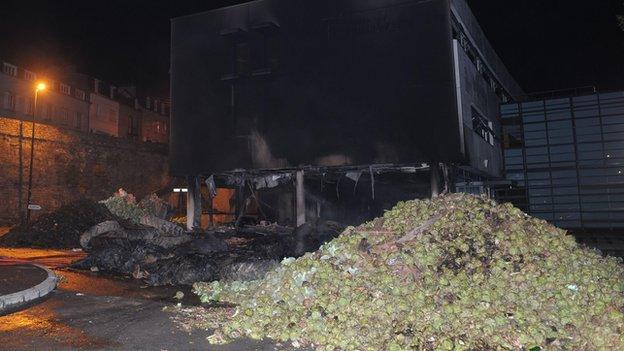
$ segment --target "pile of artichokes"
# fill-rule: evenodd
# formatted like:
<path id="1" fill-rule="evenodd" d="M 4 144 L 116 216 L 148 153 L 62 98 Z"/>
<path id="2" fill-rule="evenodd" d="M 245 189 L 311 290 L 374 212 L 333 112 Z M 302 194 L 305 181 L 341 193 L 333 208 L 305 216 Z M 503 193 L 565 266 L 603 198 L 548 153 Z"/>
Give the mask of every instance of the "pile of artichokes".
<path id="1" fill-rule="evenodd" d="M 112 196 L 99 202 L 104 204 L 111 213 L 118 217 L 134 223 L 140 223 L 143 216 L 150 215 L 160 218 L 164 218 L 167 213 L 166 203 L 159 199 L 156 195 L 152 194 L 146 197 L 138 203 L 133 194 L 127 193 L 124 189 L 120 189 L 112 195 Z"/>
<path id="2" fill-rule="evenodd" d="M 452 194 L 433 199 L 401 202 L 383 216 L 358 227 L 350 227 L 337 238 L 323 245 L 319 250 L 296 259 L 286 259 L 263 279 L 249 282 L 229 282 L 195 283 L 194 288 L 204 302 L 230 303 L 235 306 L 209 340 L 218 344 L 239 337 L 267 339 L 311 346 L 319 350 L 624 350 L 624 267 L 620 259 L 601 256 L 599 252 L 578 246 L 573 237 L 542 220 L 532 218 L 509 204 L 500 205 L 488 199 L 460 194 Z"/>

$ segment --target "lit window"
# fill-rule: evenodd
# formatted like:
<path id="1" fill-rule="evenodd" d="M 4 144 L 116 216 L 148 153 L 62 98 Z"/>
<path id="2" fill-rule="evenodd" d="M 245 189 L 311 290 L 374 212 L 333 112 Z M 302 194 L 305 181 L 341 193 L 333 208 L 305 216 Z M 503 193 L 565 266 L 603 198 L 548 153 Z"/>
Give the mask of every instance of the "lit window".
<path id="1" fill-rule="evenodd" d="M 17 66 L 15 66 L 5 62 L 2 67 L 3 73 L 7 74 L 8 75 L 16 77 L 17 75 Z"/>
<path id="2" fill-rule="evenodd" d="M 70 95 L 70 86 L 62 83 L 60 85 L 60 89 L 62 93 L 69 95 Z"/>
<path id="3" fill-rule="evenodd" d="M 26 70 L 24 70 L 24 78 L 27 80 L 33 81 L 36 80 L 36 74 L 33 72 Z"/>

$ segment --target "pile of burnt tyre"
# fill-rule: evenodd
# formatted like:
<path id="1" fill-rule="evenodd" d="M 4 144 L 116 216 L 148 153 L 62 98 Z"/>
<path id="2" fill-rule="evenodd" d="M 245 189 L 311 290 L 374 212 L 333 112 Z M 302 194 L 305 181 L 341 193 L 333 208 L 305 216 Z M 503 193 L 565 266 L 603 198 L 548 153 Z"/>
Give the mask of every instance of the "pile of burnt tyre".
<path id="1" fill-rule="evenodd" d="M 99 223 L 83 233 L 80 238 L 80 245 L 89 254 L 85 259 L 76 263 L 75 268 L 132 276 L 145 281 L 148 285 L 189 284 L 199 281 L 228 280 L 252 280 L 260 278 L 286 257 L 303 255 L 307 251 L 314 251 L 324 242 L 337 236 L 343 228 L 331 222 L 313 222 L 299 228 L 293 232 L 291 228 L 274 225 L 256 226 L 239 228 L 223 227 L 208 231 L 188 232 L 180 225 L 166 220 L 166 204 L 154 195 L 138 203 L 132 195 L 120 190 L 112 197 L 102 202 L 116 218 Z"/>

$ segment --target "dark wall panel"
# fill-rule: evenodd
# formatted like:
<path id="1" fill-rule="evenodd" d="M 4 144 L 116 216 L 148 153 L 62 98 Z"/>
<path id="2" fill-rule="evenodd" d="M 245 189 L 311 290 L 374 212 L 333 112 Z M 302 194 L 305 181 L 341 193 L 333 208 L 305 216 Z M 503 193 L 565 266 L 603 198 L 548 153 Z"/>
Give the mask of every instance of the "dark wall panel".
<path id="1" fill-rule="evenodd" d="M 331 165 L 436 161 L 465 161 L 461 150 L 453 71 L 449 5 L 447 0 L 419 1 L 345 1 L 265 0 L 176 19 L 172 23 L 172 111 L 171 170 L 173 174 L 211 173 L 240 168 L 274 168 L 303 165 Z"/>

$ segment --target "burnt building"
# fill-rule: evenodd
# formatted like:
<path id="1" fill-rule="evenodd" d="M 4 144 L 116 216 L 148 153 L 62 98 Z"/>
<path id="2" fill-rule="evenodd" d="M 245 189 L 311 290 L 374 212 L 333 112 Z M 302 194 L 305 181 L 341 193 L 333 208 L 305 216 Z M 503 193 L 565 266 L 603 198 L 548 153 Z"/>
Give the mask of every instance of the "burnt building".
<path id="1" fill-rule="evenodd" d="M 189 179 L 189 227 L 197 225 L 200 186 L 206 179 L 209 189 L 213 183 L 253 189 L 264 189 L 293 181 L 301 196 L 293 197 L 294 216 L 301 223 L 306 212 L 322 213 L 321 205 L 328 197 L 327 188 L 338 190 L 342 178 L 349 187 L 365 188 L 377 211 L 398 199 L 418 196 L 423 178 L 434 194 L 443 183 L 448 190 L 459 180 L 502 177 L 503 166 L 498 112 L 500 103 L 513 101 L 523 93 L 497 56 L 464 0 L 378 0 L 374 1 L 334 0 L 259 0 L 244 4 L 172 19 L 171 70 L 172 113 L 170 153 L 170 173 Z M 384 202 L 383 184 L 403 186 L 413 180 L 413 188 L 400 190 Z M 300 200 L 306 186 L 306 201 Z M 308 203 L 310 197 L 315 198 L 316 205 Z"/>

